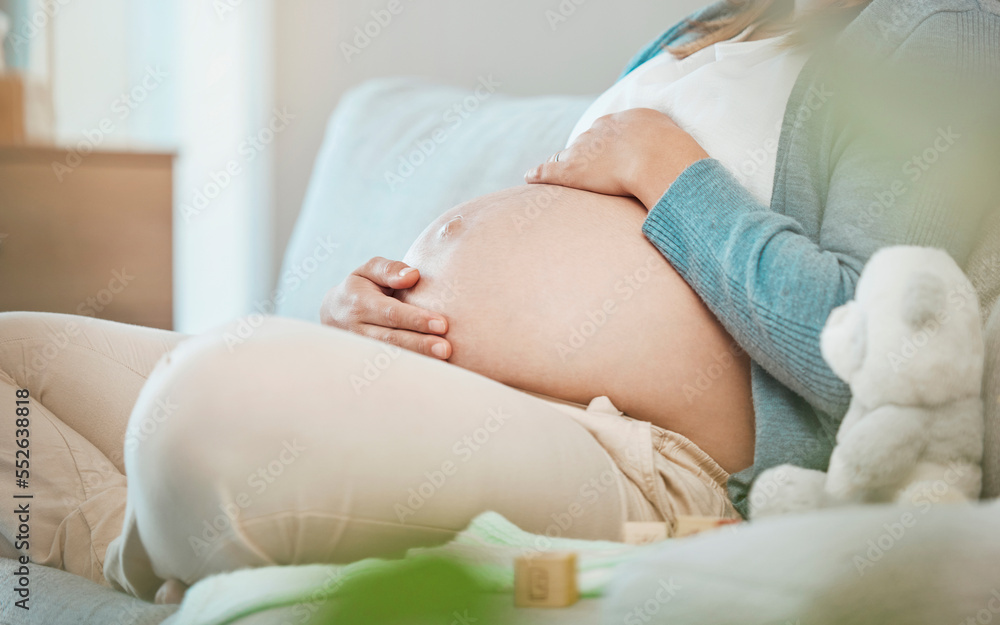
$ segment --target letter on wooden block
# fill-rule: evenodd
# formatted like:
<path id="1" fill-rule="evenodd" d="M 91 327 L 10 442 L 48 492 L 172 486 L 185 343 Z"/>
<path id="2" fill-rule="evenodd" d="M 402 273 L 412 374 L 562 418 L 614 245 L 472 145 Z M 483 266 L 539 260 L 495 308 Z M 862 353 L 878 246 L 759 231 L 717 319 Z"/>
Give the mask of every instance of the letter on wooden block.
<path id="1" fill-rule="evenodd" d="M 579 598 L 576 575 L 576 554 L 568 552 L 544 552 L 528 556 L 518 557 L 515 561 L 515 605 L 519 607 L 564 607 L 574 604 Z"/>

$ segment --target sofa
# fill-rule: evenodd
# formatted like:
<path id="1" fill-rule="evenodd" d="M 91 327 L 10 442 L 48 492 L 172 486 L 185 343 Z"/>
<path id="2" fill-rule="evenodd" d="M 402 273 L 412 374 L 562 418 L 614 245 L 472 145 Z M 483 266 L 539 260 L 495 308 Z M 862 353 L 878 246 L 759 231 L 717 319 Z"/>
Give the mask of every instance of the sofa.
<path id="1" fill-rule="evenodd" d="M 886 506 L 844 508 L 776 518 L 640 549 L 617 564 L 604 582 L 574 607 L 560 610 L 514 610 L 509 592 L 498 591 L 491 596 L 496 622 L 539 623 L 663 623 L 680 624 L 957 623 L 969 618 L 1000 618 L 1000 541 L 995 535 L 1000 523 L 1000 504 L 988 502 L 946 506 L 921 512 Z M 521 183 L 523 172 L 560 148 L 590 100 L 582 97 L 511 97 L 489 91 L 487 96 L 410 77 L 371 81 L 346 94 L 331 118 L 268 312 L 315 322 L 324 292 L 373 255 L 400 258 L 424 227 L 442 212 L 463 201 Z M 274 601 L 251 608 L 256 593 L 307 575 L 306 567 L 284 567 L 287 571 L 241 572 L 202 581 L 190 590 L 186 602 L 205 602 L 178 613 L 177 606 L 155 606 L 58 570 L 32 566 L 32 610 L 16 610 L 8 599 L 16 563 L 0 559 L 0 624 L 124 623 L 147 625 L 305 623 L 301 601 Z M 984 384 L 988 424 L 984 498 L 1000 495 L 1000 407 L 1000 314 L 993 314 L 987 324 L 987 366 Z M 316 253 L 333 248 L 334 255 Z"/>

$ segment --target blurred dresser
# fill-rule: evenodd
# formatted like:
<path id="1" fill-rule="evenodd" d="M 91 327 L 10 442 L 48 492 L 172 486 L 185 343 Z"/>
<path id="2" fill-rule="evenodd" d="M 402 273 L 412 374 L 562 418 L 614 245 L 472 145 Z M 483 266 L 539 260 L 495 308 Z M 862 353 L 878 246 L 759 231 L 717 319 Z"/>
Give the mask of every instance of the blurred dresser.
<path id="1" fill-rule="evenodd" d="M 171 330 L 173 322 L 172 267 L 172 154 L 109 152 L 77 153 L 60 148 L 0 144 L 0 311 L 21 310 L 73 313 Z"/>

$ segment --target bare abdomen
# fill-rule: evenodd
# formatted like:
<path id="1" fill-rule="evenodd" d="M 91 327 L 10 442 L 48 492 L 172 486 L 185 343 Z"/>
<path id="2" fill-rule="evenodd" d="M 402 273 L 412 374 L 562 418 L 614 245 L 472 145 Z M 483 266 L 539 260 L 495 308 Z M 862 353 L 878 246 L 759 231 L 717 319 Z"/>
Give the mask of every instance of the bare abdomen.
<path id="1" fill-rule="evenodd" d="M 547 185 L 530 185 L 500 191 L 454 208 L 430 225 L 410 249 L 403 261 L 420 269 L 422 278 L 415 288 L 397 294 L 404 301 L 441 312 L 450 320 L 448 338 L 453 346 L 452 363 L 522 389 L 581 403 L 605 394 L 626 414 L 686 435 L 731 472 L 750 465 L 753 457 L 753 416 L 749 384 L 749 362 L 711 312 L 640 231 L 646 212 L 636 200 Z"/>

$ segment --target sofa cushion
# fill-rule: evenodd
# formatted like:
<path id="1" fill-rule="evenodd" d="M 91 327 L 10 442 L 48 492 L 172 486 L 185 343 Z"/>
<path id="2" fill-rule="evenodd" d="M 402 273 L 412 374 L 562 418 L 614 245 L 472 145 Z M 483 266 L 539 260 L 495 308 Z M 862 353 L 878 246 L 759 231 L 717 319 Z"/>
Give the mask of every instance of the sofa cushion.
<path id="1" fill-rule="evenodd" d="M 497 88 L 488 76 L 470 90 L 439 85 L 417 78 L 377 79 L 346 93 L 329 123 L 298 221 L 286 252 L 275 299 L 275 314 L 318 322 L 320 302 L 327 291 L 373 255 L 401 259 L 412 242 L 432 220 L 455 205 L 481 195 L 523 183 L 523 173 L 562 147 L 576 122 L 592 98 L 579 97 L 512 97 L 489 91 Z"/>
<path id="2" fill-rule="evenodd" d="M 29 564 L 30 610 L 24 610 L 17 607 L 10 601 L 0 601 L 0 623 L 7 625 L 51 625 L 108 624 L 128 623 L 132 625 L 157 625 L 177 610 L 177 606 L 154 605 L 128 595 L 94 583 L 82 577 L 63 571 L 35 564 Z M 12 559 L 0 558 L 0 577 L 6 586 L 14 580 L 19 564 Z M 6 596 L 11 591 L 8 587 L 3 590 Z"/>

